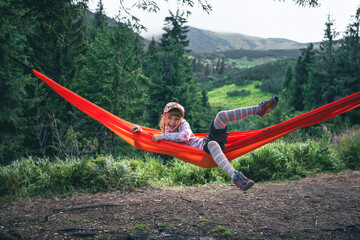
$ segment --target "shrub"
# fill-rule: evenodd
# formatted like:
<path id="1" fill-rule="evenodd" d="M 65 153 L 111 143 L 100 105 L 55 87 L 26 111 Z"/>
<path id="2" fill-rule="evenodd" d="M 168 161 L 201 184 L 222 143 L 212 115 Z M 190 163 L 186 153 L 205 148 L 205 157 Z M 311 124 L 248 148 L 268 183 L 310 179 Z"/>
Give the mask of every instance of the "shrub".
<path id="1" fill-rule="evenodd" d="M 91 158 L 87 159 L 58 160 L 51 162 L 47 159 L 33 159 L 31 158 L 18 160 L 7 166 L 0 167 L 0 178 L 1 182 L 0 191 L 0 196 L 6 195 L 23 196 L 35 196 L 53 194 L 70 194 L 76 191 L 81 191 L 96 192 L 114 188 L 126 188 L 131 186 L 138 187 L 147 185 L 147 179 L 142 175 L 140 176 L 130 170 L 129 161 L 125 160 L 122 162 L 116 162 L 112 156 L 101 156 L 95 159 Z"/>
<path id="2" fill-rule="evenodd" d="M 297 161 L 292 158 L 291 153 L 287 148 L 286 144 L 282 143 L 277 143 L 275 144 L 271 143 L 256 150 L 248 154 L 245 165 L 248 165 L 247 169 L 244 169 L 240 166 L 240 169 L 255 181 L 280 180 L 302 176 L 306 175 L 302 169 Z"/>
<path id="3" fill-rule="evenodd" d="M 228 94 L 226 95 L 230 97 L 237 96 L 247 96 L 251 94 L 251 91 L 247 91 L 243 89 L 244 90 L 239 91 L 239 90 L 232 91 L 225 93 Z"/>
<path id="4" fill-rule="evenodd" d="M 358 169 L 360 168 L 360 128 L 352 128 L 354 129 L 349 129 L 345 131 L 346 132 L 338 136 L 334 136 L 334 140 L 332 145 L 335 150 L 338 157 L 338 158 L 342 160 L 346 166 L 347 167 L 353 170 Z"/>
<path id="5" fill-rule="evenodd" d="M 7 166 L 0 166 L 0 198 L 15 197 L 28 197 L 46 195 L 68 195 L 79 191 L 94 192 L 135 187 L 145 187 L 151 185 L 163 185 L 172 186 L 177 185 L 192 186 L 200 184 L 205 184 L 231 182 L 230 176 L 219 167 L 208 169 L 203 168 L 175 159 L 167 161 L 148 153 L 146 160 L 133 158 L 121 158 L 115 159 L 111 156 L 99 156 L 95 158 L 78 158 L 63 160 L 58 159 L 54 161 L 44 158 L 34 159 L 30 157 L 26 159 L 20 159 Z M 339 136 L 333 136 L 324 126 L 324 133 L 318 141 L 309 139 L 305 142 L 289 143 L 280 140 L 266 145 L 236 159 L 231 162 L 234 168 L 256 181 L 298 179 L 313 173 L 344 170 L 346 166 L 351 169 L 358 169 L 360 165 L 360 149 L 358 144 L 360 140 L 360 129 L 352 129 Z"/>
<path id="6" fill-rule="evenodd" d="M 338 171 L 344 169 L 343 165 L 335 155 L 330 150 L 328 146 L 324 146 L 314 141 L 310 140 L 304 143 L 298 143 L 288 144 L 282 141 L 268 144 L 260 148 L 255 150 L 233 162 L 233 166 L 238 169 L 251 178 L 256 181 L 295 179 L 307 176 L 309 174 L 326 171 Z"/>

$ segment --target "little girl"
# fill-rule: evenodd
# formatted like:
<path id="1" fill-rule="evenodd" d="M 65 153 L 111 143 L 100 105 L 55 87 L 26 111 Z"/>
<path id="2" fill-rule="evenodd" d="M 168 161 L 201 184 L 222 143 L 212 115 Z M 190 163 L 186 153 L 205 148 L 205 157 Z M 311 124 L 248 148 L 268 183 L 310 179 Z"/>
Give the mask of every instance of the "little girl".
<path id="1" fill-rule="evenodd" d="M 231 165 L 222 150 L 223 150 L 227 141 L 228 134 L 226 125 L 228 121 L 234 121 L 239 120 L 249 115 L 257 114 L 263 118 L 265 118 L 270 110 L 275 107 L 278 101 L 278 95 L 266 101 L 260 102 L 258 106 L 248 107 L 225 111 L 220 111 L 216 116 L 211 126 L 209 135 L 204 138 L 199 138 L 195 137 L 188 123 L 184 118 L 185 110 L 183 106 L 175 102 L 169 102 L 165 107 L 159 125 L 164 134 L 157 134 L 152 136 L 152 140 L 156 142 L 163 140 L 181 143 L 202 149 L 211 155 L 216 164 L 229 174 L 233 180 L 234 184 L 242 190 L 246 191 L 254 185 L 254 181 L 244 176 L 240 171 L 236 171 Z M 129 128 L 133 133 L 137 133 L 143 130 L 139 125 L 133 125 Z"/>

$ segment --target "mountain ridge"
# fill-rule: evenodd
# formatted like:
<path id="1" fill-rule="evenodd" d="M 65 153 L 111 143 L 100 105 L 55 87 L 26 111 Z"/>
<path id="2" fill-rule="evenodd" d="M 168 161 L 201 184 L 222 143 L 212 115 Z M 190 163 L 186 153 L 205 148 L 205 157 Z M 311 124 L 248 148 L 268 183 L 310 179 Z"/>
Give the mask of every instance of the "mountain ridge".
<path id="1" fill-rule="evenodd" d="M 189 31 L 188 30 L 187 36 L 189 43 L 188 49 L 198 53 L 212 53 L 236 50 L 291 50 L 305 48 L 310 43 L 301 43 L 284 38 L 264 38 L 237 33 L 229 32 L 218 32 L 196 28 L 191 26 L 187 26 Z M 115 26 L 117 22 L 114 18 L 106 17 L 107 22 L 111 26 Z M 145 47 L 150 43 L 151 39 L 142 37 Z M 87 11 L 87 16 L 90 20 L 94 18 L 94 13 Z M 158 41 L 161 39 L 162 34 L 153 37 Z M 319 43 L 313 43 L 315 48 L 319 47 Z"/>
<path id="2" fill-rule="evenodd" d="M 244 34 L 238 33 L 221 33 L 208 30 L 199 29 L 194 27 L 189 26 L 187 35 L 189 42 L 189 46 L 188 48 L 194 51 L 199 52 L 207 53 L 224 51 L 240 49 L 253 50 L 276 50 L 297 49 L 304 48 L 310 43 L 300 43 L 293 40 L 282 38 L 265 38 L 250 36 Z M 319 43 L 314 43 L 315 46 Z"/>

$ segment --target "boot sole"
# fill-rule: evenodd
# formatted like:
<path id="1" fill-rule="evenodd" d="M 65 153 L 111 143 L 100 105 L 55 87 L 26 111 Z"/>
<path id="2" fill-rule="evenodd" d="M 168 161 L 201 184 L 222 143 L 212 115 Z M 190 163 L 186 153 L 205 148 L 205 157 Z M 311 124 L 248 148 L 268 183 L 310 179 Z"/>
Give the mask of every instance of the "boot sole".
<path id="1" fill-rule="evenodd" d="M 243 186 L 242 190 L 245 191 L 249 189 L 254 185 L 254 181 L 251 180 L 249 181 Z"/>
<path id="2" fill-rule="evenodd" d="M 271 108 L 269 108 L 263 115 L 259 115 L 261 116 L 259 117 L 266 118 L 267 114 L 268 116 L 269 111 L 273 109 L 277 104 L 278 102 L 278 98 L 276 102 Z"/>

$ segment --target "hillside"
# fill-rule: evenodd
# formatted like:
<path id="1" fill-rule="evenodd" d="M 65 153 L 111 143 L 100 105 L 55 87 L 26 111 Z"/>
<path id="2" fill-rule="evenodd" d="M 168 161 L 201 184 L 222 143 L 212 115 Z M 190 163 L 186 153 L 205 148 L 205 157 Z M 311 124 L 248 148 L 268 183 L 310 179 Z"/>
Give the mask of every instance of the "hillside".
<path id="1" fill-rule="evenodd" d="M 263 51 L 276 50 L 294 50 L 298 51 L 300 48 L 304 48 L 310 43 L 300 43 L 295 41 L 282 38 L 263 38 L 236 33 L 220 33 L 207 30 L 200 29 L 192 27 L 189 27 L 189 31 L 187 35 L 189 42 L 189 46 L 188 48 L 194 52 L 199 53 L 230 52 L 234 50 L 246 50 L 250 51 L 259 50 Z M 159 41 L 161 39 L 161 35 L 157 35 L 159 36 L 155 36 L 155 40 Z M 316 49 L 320 43 L 313 43 Z M 148 43 L 151 40 L 145 39 Z"/>
<path id="2" fill-rule="evenodd" d="M 196 52 L 201 52 L 205 53 L 225 51 L 239 49 L 256 50 L 293 49 L 298 49 L 306 47 L 309 43 L 301 43 L 294 41 L 282 38 L 264 38 L 249 36 L 243 34 L 237 33 L 219 33 L 211 31 L 199 29 L 193 27 L 189 27 L 188 38 L 190 41 L 189 49 L 190 49 Z"/>
<path id="3" fill-rule="evenodd" d="M 262 38 L 254 36 L 250 36 L 239 33 L 221 33 L 197 28 L 189 26 L 189 31 L 187 35 L 189 42 L 189 49 L 196 53 L 207 53 L 224 52 L 228 53 L 234 50 L 242 51 L 246 50 L 251 52 L 251 50 L 261 50 L 260 54 L 270 50 L 284 50 L 297 51 L 301 48 L 305 47 L 310 43 L 300 43 L 292 40 L 281 38 Z M 116 20 L 107 16 L 107 21 L 110 26 L 116 26 Z M 94 17 L 94 13 L 90 11 L 86 11 L 86 18 L 91 21 Z M 151 40 L 152 39 L 142 38 L 145 47 L 147 47 Z M 159 35 L 154 37 L 156 41 L 160 41 L 162 35 Z M 313 43 L 315 48 L 320 43 Z"/>

